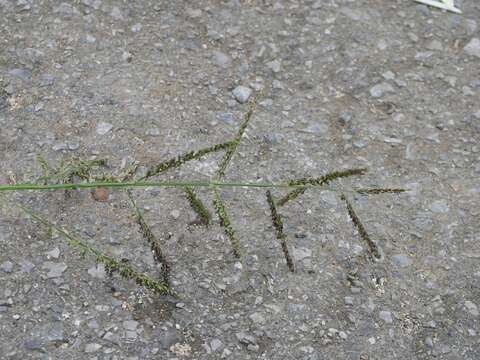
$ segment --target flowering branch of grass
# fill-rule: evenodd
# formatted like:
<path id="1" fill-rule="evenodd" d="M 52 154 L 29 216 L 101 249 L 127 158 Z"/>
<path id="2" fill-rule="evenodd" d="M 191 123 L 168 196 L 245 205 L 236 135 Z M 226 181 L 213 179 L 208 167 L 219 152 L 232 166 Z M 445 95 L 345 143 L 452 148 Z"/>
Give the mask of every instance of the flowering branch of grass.
<path id="1" fill-rule="evenodd" d="M 303 194 L 307 189 L 307 185 L 314 186 L 321 186 L 326 185 L 335 180 L 341 178 L 348 177 L 356 175 L 362 175 L 367 172 L 367 168 L 353 168 L 344 170 L 330 172 L 318 178 L 305 178 L 297 180 L 293 180 L 289 182 L 290 185 L 299 186 L 305 186 L 304 188 L 300 187 L 290 192 L 281 198 L 277 202 L 277 206 L 280 207 L 286 204 L 287 202 L 292 200 Z"/>
<path id="2" fill-rule="evenodd" d="M 210 153 L 215 152 L 226 149 L 229 149 L 233 144 L 232 140 L 227 142 L 221 143 L 199 150 L 195 151 L 191 151 L 153 166 L 148 169 L 146 175 L 140 180 L 144 180 L 148 178 L 159 174 L 169 169 L 178 167 L 189 161 L 199 159 L 206 155 Z"/>
<path id="3" fill-rule="evenodd" d="M 400 193 L 408 191 L 407 189 L 401 188 L 356 188 L 355 191 L 360 194 L 367 195 L 383 194 L 388 193 Z"/>
<path id="4" fill-rule="evenodd" d="M 215 185 L 214 190 L 213 204 L 221 225 L 224 229 L 225 233 L 231 242 L 235 256 L 242 259 L 241 252 L 241 246 L 239 241 L 236 236 L 224 204 L 218 190 L 218 185 Z M 234 139 L 229 146 L 220 162 L 219 166 L 215 175 L 215 182 L 218 182 L 225 174 L 226 169 L 230 162 L 241 140 L 250 120 L 253 113 L 253 108 L 251 108 L 244 117 L 244 120 L 240 126 Z"/>
<path id="5" fill-rule="evenodd" d="M 213 197 L 213 204 L 217 215 L 220 221 L 220 225 L 223 227 L 224 231 L 228 238 L 232 246 L 234 254 L 237 258 L 241 258 L 241 246 L 239 241 L 236 237 L 235 232 L 232 226 L 224 205 L 220 197 L 219 190 L 215 186 Z"/>
<path id="6" fill-rule="evenodd" d="M 45 181 L 50 178 L 50 169 L 48 163 L 45 159 L 41 154 L 37 154 L 37 156 L 36 158 L 39 165 L 42 170 L 43 176 L 38 180 L 36 181 Z"/>
<path id="7" fill-rule="evenodd" d="M 228 141 L 223 143 L 218 144 L 196 151 L 191 151 L 168 160 L 154 166 L 150 167 L 146 175 L 141 179 L 143 180 L 161 173 L 169 169 L 179 167 L 185 163 L 192 160 L 196 160 L 208 154 L 226 149 L 230 149 L 233 145 L 234 141 Z M 208 225 L 211 217 L 202 202 L 196 195 L 194 189 L 191 187 L 185 187 L 186 196 L 192 208 L 197 214 L 203 224 Z"/>
<path id="8" fill-rule="evenodd" d="M 251 108 L 244 117 L 244 121 L 241 124 L 234 139 L 230 142 L 230 146 L 227 149 L 223 157 L 220 162 L 219 166 L 216 173 L 216 178 L 218 179 L 222 178 L 225 174 L 226 169 L 230 162 L 242 138 L 254 111 Z"/>
<path id="9" fill-rule="evenodd" d="M 209 212 L 206 208 L 203 203 L 197 196 L 194 191 L 195 190 L 191 187 L 185 187 L 185 191 L 188 202 L 189 201 L 190 205 L 194 211 L 195 211 L 199 218 L 202 224 L 208 226 L 210 221 L 210 217 L 211 217 Z"/>
<path id="10" fill-rule="evenodd" d="M 278 240 L 280 240 L 283 253 L 287 263 L 288 268 L 293 273 L 295 269 L 292 257 L 290 255 L 287 245 L 286 241 L 286 237 L 283 231 L 283 222 L 280 215 L 277 210 L 274 199 L 269 189 L 266 193 L 267 201 L 270 208 L 273 225 L 276 231 L 276 236 Z"/>
<path id="11" fill-rule="evenodd" d="M 321 189 L 340 193 L 345 192 L 358 193 L 358 190 L 338 189 L 319 184 L 310 184 L 304 185 L 288 182 L 284 183 L 262 182 L 234 181 L 200 180 L 185 181 L 181 180 L 173 180 L 171 181 L 98 181 L 70 183 L 48 184 L 26 183 L 4 184 L 0 184 L 0 192 L 35 190 L 42 191 L 64 189 L 80 189 L 101 187 L 108 188 L 127 188 L 138 187 L 142 188 L 151 187 L 173 187 L 177 188 L 200 187 L 215 188 L 213 187 L 224 188 L 234 187 L 253 188 L 280 188 L 306 190 L 307 189 Z M 397 192 L 409 191 L 408 189 L 403 189 Z"/>
<path id="12" fill-rule="evenodd" d="M 77 248 L 81 251 L 82 254 L 89 254 L 93 256 L 97 262 L 102 263 L 105 267 L 106 271 L 110 273 L 116 272 L 126 279 L 133 279 L 136 283 L 157 293 L 167 295 L 177 296 L 176 292 L 168 288 L 166 284 L 153 279 L 147 275 L 139 272 L 135 270 L 128 265 L 118 261 L 111 257 L 106 255 L 84 242 L 71 235 L 65 230 L 63 228 L 52 223 L 34 211 L 16 202 L 8 201 L 17 207 L 32 218 L 46 226 L 50 229 L 54 229 L 65 238 L 70 246 Z M 0 201 L 4 202 L 8 202 L 4 197 L 0 197 Z"/>
<path id="13" fill-rule="evenodd" d="M 169 284 L 170 270 L 170 265 L 160 246 L 158 239 L 157 239 L 149 226 L 144 219 L 143 215 L 137 205 L 134 199 L 132 192 L 128 188 L 127 193 L 135 213 L 136 220 L 140 227 L 143 236 L 150 246 L 153 254 L 154 259 L 160 264 L 162 268 L 161 273 L 163 282 L 168 288 Z"/>
<path id="14" fill-rule="evenodd" d="M 355 211 L 352 205 L 345 195 L 342 193 L 341 198 L 346 204 L 348 213 L 350 218 L 358 230 L 361 238 L 366 242 L 369 247 L 370 252 L 374 258 L 379 259 L 381 258 L 381 255 L 377 245 L 375 243 L 370 237 Z"/>
<path id="15" fill-rule="evenodd" d="M 61 165 L 57 168 L 50 170 L 47 162 L 41 155 L 37 155 L 37 161 L 42 169 L 44 175 L 36 180 L 36 182 L 46 182 L 54 180 L 57 180 L 61 182 L 72 182 L 75 176 L 83 180 L 90 180 L 91 172 L 94 168 L 106 165 L 106 159 L 82 160 L 72 160 L 65 165 Z"/>

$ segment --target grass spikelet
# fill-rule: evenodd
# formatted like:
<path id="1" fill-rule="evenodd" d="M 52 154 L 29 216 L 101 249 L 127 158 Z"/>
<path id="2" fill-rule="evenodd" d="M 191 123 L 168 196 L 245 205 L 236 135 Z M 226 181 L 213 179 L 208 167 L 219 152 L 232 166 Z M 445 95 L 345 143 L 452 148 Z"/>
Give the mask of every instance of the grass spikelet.
<path id="1" fill-rule="evenodd" d="M 236 237 L 235 232 L 232 226 L 224 205 L 217 188 L 215 186 L 213 197 L 213 204 L 217 215 L 220 221 L 220 225 L 223 227 L 224 231 L 228 238 L 232 246 L 234 254 L 237 258 L 241 258 L 241 246 L 239 241 Z"/>
<path id="2" fill-rule="evenodd" d="M 166 295 L 177 296 L 176 292 L 168 288 L 166 284 L 153 279 L 147 275 L 139 272 L 135 270 L 127 264 L 120 262 L 109 256 L 102 253 L 88 244 L 74 237 L 61 227 L 54 224 L 32 210 L 18 203 L 13 202 L 14 205 L 32 218 L 38 221 L 49 228 L 53 229 L 63 236 L 67 240 L 69 245 L 78 249 L 81 254 L 95 256 L 96 261 L 103 264 L 107 272 L 111 273 L 115 272 L 120 274 L 124 278 L 133 280 L 139 285 L 151 290 L 156 293 Z M 0 199 L 3 201 L 6 199 L 2 198 Z"/>
<path id="3" fill-rule="evenodd" d="M 210 153 L 215 152 L 226 149 L 229 149 L 232 145 L 232 141 L 228 141 L 226 142 L 217 144 L 210 147 L 205 148 L 195 151 L 191 151 L 165 161 L 149 168 L 146 174 L 142 179 L 143 180 L 148 178 L 159 174 L 169 169 L 178 167 L 189 161 L 199 159 L 204 156 Z"/>
<path id="4" fill-rule="evenodd" d="M 50 176 L 50 169 L 48 164 L 44 157 L 39 153 L 36 157 L 37 162 L 39 165 L 42 171 L 43 176 L 39 179 L 44 179 L 45 182 L 47 181 L 45 179 L 48 179 Z"/>
<path id="5" fill-rule="evenodd" d="M 296 198 L 304 193 L 307 189 L 308 188 L 296 188 L 288 193 L 277 201 L 277 206 L 280 207 L 284 205 L 288 202 Z"/>
<path id="6" fill-rule="evenodd" d="M 329 184 L 330 182 L 340 178 L 348 177 L 358 175 L 362 175 L 368 170 L 365 168 L 354 168 L 350 169 L 330 172 L 318 178 L 304 178 L 290 181 L 289 185 L 293 186 L 304 185 L 320 186 Z M 303 194 L 306 190 L 306 188 L 297 188 L 288 193 L 277 201 L 277 206 L 281 207 L 286 203 L 294 199 Z"/>
<path id="7" fill-rule="evenodd" d="M 295 269 L 292 257 L 290 255 L 286 241 L 286 237 L 283 231 L 283 222 L 280 215 L 277 210 L 273 197 L 270 191 L 267 191 L 266 194 L 268 204 L 270 208 L 273 225 L 276 231 L 276 236 L 279 241 L 280 239 L 282 249 L 289 269 L 293 273 Z"/>
<path id="8" fill-rule="evenodd" d="M 216 177 L 219 179 L 223 177 L 225 174 L 226 169 L 232 158 L 236 150 L 239 143 L 240 143 L 244 133 L 253 114 L 253 110 L 251 109 L 245 114 L 244 119 L 240 126 L 234 139 L 231 143 L 220 162 L 219 166 L 216 173 Z"/>
<path id="9" fill-rule="evenodd" d="M 184 190 L 188 201 L 190 205 L 200 219 L 201 223 L 207 226 L 209 225 L 211 216 L 201 200 L 199 199 L 195 193 L 194 189 L 191 187 L 186 187 Z"/>
<path id="10" fill-rule="evenodd" d="M 107 165 L 106 159 L 82 160 L 72 160 L 66 164 L 62 164 L 57 168 L 51 171 L 48 169 L 48 165 L 45 160 L 40 160 L 37 156 L 37 160 L 42 168 L 43 169 L 47 168 L 48 172 L 38 179 L 37 178 L 37 182 L 48 182 L 55 181 L 61 183 L 68 183 L 73 181 L 75 177 L 88 181 L 91 179 L 91 173 L 94 168 Z"/>
<path id="11" fill-rule="evenodd" d="M 142 234 L 144 238 L 149 244 L 155 260 L 160 263 L 162 268 L 161 273 L 163 282 L 167 287 L 169 286 L 170 270 L 170 265 L 168 261 L 161 248 L 158 240 L 145 220 L 142 214 L 135 201 L 131 190 L 127 190 L 127 193 L 133 208 L 135 214 L 136 220 L 140 227 Z"/>
<path id="12" fill-rule="evenodd" d="M 389 193 L 400 193 L 408 191 L 407 189 L 399 188 L 359 188 L 354 190 L 359 194 L 368 195 L 382 194 Z"/>
<path id="13" fill-rule="evenodd" d="M 94 160 L 83 160 L 73 161 L 64 168 L 57 172 L 57 176 L 63 181 L 67 182 L 71 182 L 75 176 L 81 179 L 85 180 L 89 180 L 91 176 L 91 172 L 93 168 L 106 165 L 106 160 L 102 159 L 96 159 Z"/>
<path id="14" fill-rule="evenodd" d="M 213 203 L 215 210 L 220 221 L 220 224 L 223 228 L 225 233 L 229 239 L 233 248 L 234 254 L 237 258 L 242 258 L 240 241 L 235 237 L 235 232 L 232 226 L 224 205 L 219 193 L 217 186 L 214 187 Z M 250 109 L 244 117 L 244 120 L 240 126 L 234 139 L 229 146 L 221 160 L 215 176 L 215 180 L 220 180 L 225 174 L 226 169 L 232 158 L 241 140 L 250 120 L 253 113 L 253 109 Z"/>
<path id="15" fill-rule="evenodd" d="M 346 204 L 349 216 L 352 221 L 357 228 L 362 239 L 366 242 L 369 247 L 370 252 L 373 257 L 377 259 L 381 259 L 381 255 L 377 246 L 370 237 L 366 230 L 364 226 L 361 222 L 352 205 L 345 195 L 342 193 L 341 198 Z"/>

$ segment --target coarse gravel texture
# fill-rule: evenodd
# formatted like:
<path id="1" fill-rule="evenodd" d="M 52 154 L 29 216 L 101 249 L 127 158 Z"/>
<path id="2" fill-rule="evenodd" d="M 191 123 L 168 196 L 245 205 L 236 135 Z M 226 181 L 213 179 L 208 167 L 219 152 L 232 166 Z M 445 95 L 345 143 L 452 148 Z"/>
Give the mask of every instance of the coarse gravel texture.
<path id="1" fill-rule="evenodd" d="M 368 249 L 348 217 L 345 204 L 333 191 L 310 190 L 281 208 L 287 242 L 295 261 L 296 273 L 289 272 L 273 228 L 264 189 L 222 189 L 221 194 L 245 256 L 243 264 L 236 260 L 217 219 L 208 227 L 191 225 L 196 217 L 180 189 L 135 189 L 133 193 L 172 265 L 171 282 L 181 299 L 156 295 L 118 276 L 111 278 L 90 258 L 83 259 L 59 236 L 9 206 L 2 206 L 0 221 L 0 355 L 1 359 L 365 359 L 480 359 L 480 238 L 478 221 L 480 217 L 480 3 L 475 0 L 458 1 L 464 15 L 442 12 L 407 0 L 229 1 L 118 1 L 100 0 L 62 1 L 0 0 L 0 181 L 31 181 L 42 175 L 36 154 L 40 153 L 51 166 L 73 158 L 107 158 L 107 171 L 118 175 L 137 161 L 139 175 L 153 164 L 185 152 L 232 139 L 248 107 L 248 100 L 257 97 L 259 104 L 226 174 L 226 180 L 283 181 L 350 167 L 369 167 L 367 175 L 338 181 L 334 185 L 409 187 L 409 193 L 350 197 L 355 210 L 384 256 L 379 262 L 367 258 Z M 125 191 L 109 190 L 105 201 L 95 201 L 88 190 L 10 193 L 8 197 L 28 206 L 98 248 L 156 277 L 158 268 L 134 218 Z M 213 175 L 221 155 L 213 154 L 162 175 L 162 179 L 205 179 Z M 197 191 L 213 213 L 209 188 Z M 273 190 L 276 199 L 285 192 Z"/>

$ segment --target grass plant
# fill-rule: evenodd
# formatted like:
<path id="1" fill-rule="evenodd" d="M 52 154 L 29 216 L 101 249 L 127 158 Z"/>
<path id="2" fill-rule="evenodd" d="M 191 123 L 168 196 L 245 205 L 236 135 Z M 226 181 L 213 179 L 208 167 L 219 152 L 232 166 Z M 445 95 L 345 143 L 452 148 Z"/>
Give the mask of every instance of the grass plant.
<path id="1" fill-rule="evenodd" d="M 204 188 L 211 192 L 213 209 L 219 219 L 219 223 L 230 242 L 235 257 L 242 258 L 243 249 L 221 195 L 221 190 L 234 187 L 243 188 L 267 188 L 266 197 L 276 237 L 279 241 L 289 270 L 294 273 L 295 265 L 289 251 L 281 214 L 278 209 L 311 189 L 331 190 L 338 194 L 345 204 L 350 218 L 357 229 L 361 238 L 367 243 L 370 253 L 374 259 L 379 259 L 381 255 L 378 245 L 371 239 L 349 199 L 349 195 L 359 194 L 364 196 L 401 193 L 408 190 L 401 188 L 349 188 L 337 183 L 344 178 L 365 175 L 367 168 L 354 168 L 331 171 L 319 177 L 309 177 L 288 180 L 276 183 L 224 180 L 228 168 L 239 146 L 253 115 L 255 104 L 253 103 L 243 119 L 233 139 L 197 150 L 190 151 L 172 158 L 150 166 L 143 177 L 135 178 L 136 165 L 129 168 L 123 176 L 117 176 L 106 174 L 98 175 L 98 169 L 107 165 L 104 159 L 92 160 L 73 160 L 52 169 L 42 156 L 37 156 L 37 161 L 42 171 L 42 176 L 33 182 L 0 184 L 0 201 L 13 204 L 36 221 L 61 234 L 70 245 L 80 250 L 82 255 L 90 255 L 98 262 L 103 264 L 108 272 L 115 272 L 128 279 L 132 279 L 138 284 L 160 294 L 177 295 L 170 285 L 171 266 L 160 243 L 148 224 L 136 202 L 132 189 L 149 187 L 182 188 L 187 200 L 200 219 L 201 223 L 208 226 L 212 220 L 207 206 L 200 199 L 194 190 Z M 4 194 L 21 191 L 47 191 L 94 188 L 119 188 L 125 190 L 130 201 L 136 222 L 142 235 L 150 247 L 154 258 L 161 266 L 161 273 L 158 280 L 133 269 L 129 264 L 119 261 L 71 235 L 68 231 L 48 220 L 45 217 Z M 208 154 L 224 151 L 214 176 L 207 180 L 151 180 L 168 170 L 177 168 L 192 160 L 200 160 Z M 286 194 L 276 200 L 272 194 L 271 189 L 288 190 Z M 330 186 L 335 181 L 335 187 Z"/>

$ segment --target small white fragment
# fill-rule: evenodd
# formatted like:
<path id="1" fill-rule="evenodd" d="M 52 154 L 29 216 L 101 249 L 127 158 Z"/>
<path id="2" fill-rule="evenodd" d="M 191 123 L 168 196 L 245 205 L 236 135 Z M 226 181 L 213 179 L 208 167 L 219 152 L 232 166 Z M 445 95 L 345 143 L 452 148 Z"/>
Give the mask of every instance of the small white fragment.
<path id="1" fill-rule="evenodd" d="M 105 122 L 100 122 L 97 126 L 96 130 L 97 134 L 101 135 L 105 135 L 106 134 L 113 128 L 113 125 L 109 123 Z"/>
<path id="2" fill-rule="evenodd" d="M 461 14 L 462 13 L 460 9 L 456 8 L 454 4 L 454 0 L 414 0 L 414 1 L 427 5 L 434 7 Z"/>
<path id="3" fill-rule="evenodd" d="M 232 93 L 236 100 L 241 103 L 245 103 L 251 95 L 252 91 L 249 87 L 241 86 L 237 86 L 233 91 Z"/>

